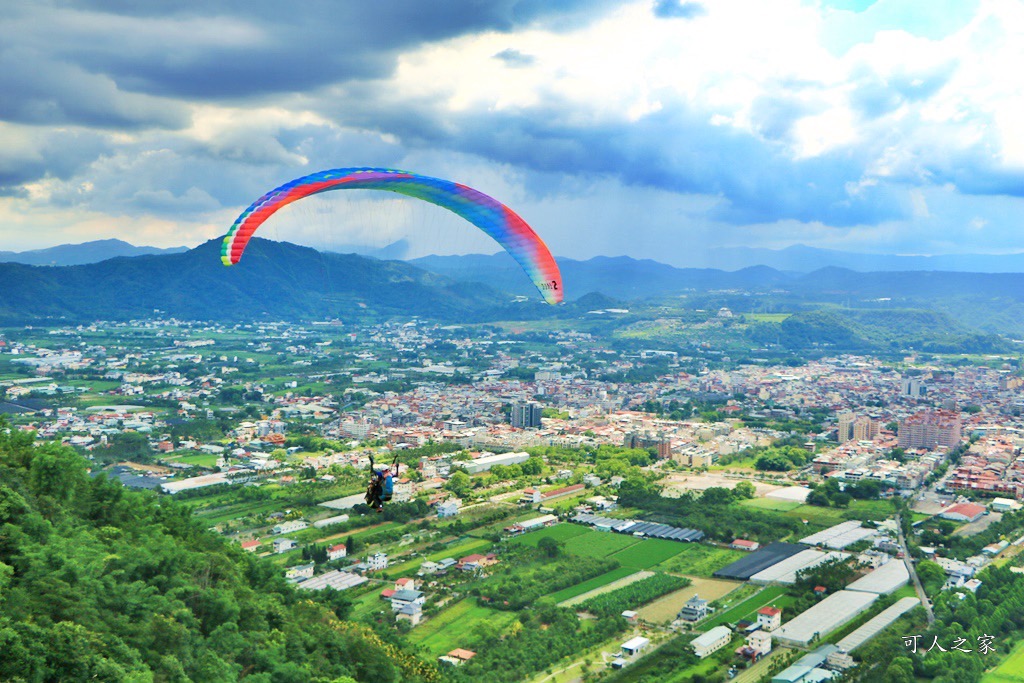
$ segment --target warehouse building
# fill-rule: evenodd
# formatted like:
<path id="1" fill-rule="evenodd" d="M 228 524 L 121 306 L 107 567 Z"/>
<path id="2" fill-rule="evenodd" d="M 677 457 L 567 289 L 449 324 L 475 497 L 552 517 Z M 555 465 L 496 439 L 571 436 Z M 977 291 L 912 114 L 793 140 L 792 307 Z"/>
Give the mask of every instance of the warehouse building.
<path id="1" fill-rule="evenodd" d="M 880 595 L 887 595 L 907 584 L 909 580 L 909 573 L 903 561 L 899 560 L 891 560 L 847 586 L 846 590 L 874 593 Z"/>
<path id="2" fill-rule="evenodd" d="M 805 647 L 816 638 L 822 638 L 837 628 L 845 624 L 866 610 L 878 598 L 877 594 L 864 592 L 841 590 L 831 595 L 786 623 L 772 635 L 781 643 L 801 647 Z"/>
<path id="3" fill-rule="evenodd" d="M 844 652 L 850 652 L 869 640 L 898 619 L 902 615 L 920 604 L 920 599 L 906 596 L 884 610 L 837 643 L 838 647 Z"/>
<path id="4" fill-rule="evenodd" d="M 814 549 L 808 549 L 785 559 L 752 576 L 749 580 L 753 583 L 765 585 L 771 583 L 777 583 L 790 585 L 796 582 L 798 572 L 809 569 L 834 559 L 845 559 L 848 555 L 838 552 L 824 552 Z"/>
<path id="5" fill-rule="evenodd" d="M 788 558 L 808 550 L 807 546 L 801 544 L 779 543 L 770 544 L 733 563 L 713 573 L 713 577 L 744 581 L 748 580 L 754 575 Z"/>
<path id="6" fill-rule="evenodd" d="M 863 527 L 861 522 L 857 520 L 852 520 L 834 526 L 800 540 L 800 542 L 811 546 L 822 546 L 837 550 L 841 550 L 852 544 L 862 540 L 872 538 L 878 535 L 876 530 Z"/>

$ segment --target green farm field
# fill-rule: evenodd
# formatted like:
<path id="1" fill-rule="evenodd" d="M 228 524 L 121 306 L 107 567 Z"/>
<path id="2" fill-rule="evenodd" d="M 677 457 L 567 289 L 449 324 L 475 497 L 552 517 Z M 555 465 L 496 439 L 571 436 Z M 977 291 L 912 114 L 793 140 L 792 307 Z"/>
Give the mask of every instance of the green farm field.
<path id="1" fill-rule="evenodd" d="M 559 602 L 565 601 L 583 594 L 591 590 L 599 588 L 637 572 L 633 567 L 620 567 L 616 569 L 573 586 L 561 590 L 548 596 Z"/>
<path id="2" fill-rule="evenodd" d="M 1024 642 L 1018 644 L 1002 662 L 993 670 L 985 674 L 981 680 L 981 683 L 1024 683 Z"/>
<path id="3" fill-rule="evenodd" d="M 790 501 L 767 498 L 754 498 L 740 501 L 740 504 L 746 507 L 783 512 L 787 512 L 793 510 L 802 506 L 803 504 L 797 501 Z"/>
<path id="4" fill-rule="evenodd" d="M 578 535 L 565 542 L 564 550 L 568 553 L 581 556 L 601 558 L 607 557 L 638 544 L 639 540 L 631 536 L 597 531 L 588 531 L 584 534 Z"/>
<path id="5" fill-rule="evenodd" d="M 624 566 L 642 569 L 648 569 L 664 562 L 684 552 L 687 545 L 681 542 L 658 539 L 646 539 L 610 556 L 613 559 L 618 561 Z"/>
<path id="6" fill-rule="evenodd" d="M 778 604 L 779 600 L 785 595 L 787 588 L 783 586 L 773 585 L 731 608 L 716 614 L 707 621 L 700 624 L 703 629 L 727 623 L 735 623 L 753 614 L 759 609 L 767 605 L 774 603 Z"/>
<path id="7" fill-rule="evenodd" d="M 477 625 L 487 622 L 488 630 L 499 632 L 516 619 L 514 613 L 495 610 L 475 604 L 472 599 L 464 599 L 415 628 L 408 636 L 410 641 L 423 647 L 434 657 L 444 654 L 455 648 L 463 648 L 470 649 L 475 636 L 472 632 Z"/>
<path id="8" fill-rule="evenodd" d="M 565 542 L 571 539 L 588 533 L 589 530 L 585 527 L 580 525 L 563 523 L 535 531 L 529 532 L 515 538 L 510 541 L 511 543 L 536 547 L 543 538 L 552 538 L 561 542 Z"/>
<path id="9" fill-rule="evenodd" d="M 742 551 L 719 547 L 701 543 L 681 544 L 681 551 L 661 563 L 658 568 L 670 573 L 684 574 L 710 578 L 714 571 L 742 558 L 746 553 Z"/>

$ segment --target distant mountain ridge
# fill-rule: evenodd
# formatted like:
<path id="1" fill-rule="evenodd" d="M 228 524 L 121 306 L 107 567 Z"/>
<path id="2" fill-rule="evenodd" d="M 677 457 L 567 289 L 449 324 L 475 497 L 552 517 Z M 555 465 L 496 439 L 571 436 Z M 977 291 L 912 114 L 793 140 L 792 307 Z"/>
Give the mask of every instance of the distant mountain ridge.
<path id="1" fill-rule="evenodd" d="M 597 292 L 620 299 L 633 299 L 696 290 L 784 286 L 793 276 L 762 266 L 747 268 L 731 273 L 716 269 L 682 269 L 648 259 L 640 260 L 625 256 L 615 257 L 598 256 L 585 261 L 556 257 L 564 282 L 566 299 L 571 300 L 589 292 Z M 505 251 L 492 255 L 430 256 L 413 259 L 408 262 L 427 270 L 464 282 L 481 282 L 502 290 L 529 296 L 534 290 L 532 283 L 523 274 L 519 265 Z"/>
<path id="2" fill-rule="evenodd" d="M 310 248 L 253 238 L 241 263 L 228 269 L 220 261 L 221 239 L 215 239 L 182 253 L 115 258 L 92 264 L 58 267 L 42 267 L 0 262 L 0 319 L 20 321 L 47 318 L 120 320 L 151 317 L 156 310 L 167 316 L 204 320 L 302 319 L 331 318 L 354 320 L 376 315 L 419 315 L 441 319 L 460 319 L 468 314 L 508 304 L 510 298 L 489 288 L 459 283 L 398 261 L 382 261 L 355 255 L 322 254 Z"/>
<path id="3" fill-rule="evenodd" d="M 145 246 L 135 246 L 120 239 L 105 239 L 76 244 L 64 244 L 52 247 L 21 252 L 7 251 L 0 251 L 0 263 L 19 263 L 29 265 L 52 266 L 64 266 L 81 265 L 100 262 L 111 258 L 180 253 L 188 250 L 187 247 L 160 248 Z"/>
<path id="4" fill-rule="evenodd" d="M 696 256 L 688 265 L 729 270 L 736 270 L 757 265 L 764 265 L 778 270 L 807 273 L 829 265 L 861 272 L 898 271 L 937 271 L 983 273 L 1024 273 L 1024 252 L 1004 255 L 972 254 L 953 254 L 929 256 L 920 255 L 872 254 L 817 248 L 798 244 L 779 250 L 749 247 L 711 248 Z"/>

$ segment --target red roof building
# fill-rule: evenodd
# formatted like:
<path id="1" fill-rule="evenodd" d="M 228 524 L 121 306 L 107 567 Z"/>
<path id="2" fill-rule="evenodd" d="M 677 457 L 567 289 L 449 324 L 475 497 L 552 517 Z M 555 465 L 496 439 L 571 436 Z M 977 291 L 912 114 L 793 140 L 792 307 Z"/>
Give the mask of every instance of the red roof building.
<path id="1" fill-rule="evenodd" d="M 976 521 L 985 514 L 986 510 L 985 506 L 973 503 L 963 503 L 952 506 L 944 511 L 939 515 L 941 518 L 953 521 L 970 522 Z"/>

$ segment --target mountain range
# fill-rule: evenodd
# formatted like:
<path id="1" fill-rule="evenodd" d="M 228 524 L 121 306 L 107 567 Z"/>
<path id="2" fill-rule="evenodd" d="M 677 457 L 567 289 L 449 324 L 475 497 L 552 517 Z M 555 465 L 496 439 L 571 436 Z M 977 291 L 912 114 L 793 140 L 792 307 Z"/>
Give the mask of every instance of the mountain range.
<path id="1" fill-rule="evenodd" d="M 57 266 L 79 265 L 95 263 L 112 258 L 148 255 L 181 253 L 189 249 L 186 247 L 160 248 L 144 246 L 138 247 L 118 239 L 105 239 L 76 244 L 65 244 L 47 248 L 20 252 L 8 251 L 0 251 L 0 263 L 18 263 L 30 265 Z"/>
<path id="2" fill-rule="evenodd" d="M 825 267 L 806 274 L 758 266 L 732 271 L 677 268 L 649 260 L 601 257 L 583 261 L 559 259 L 565 285 L 566 305 L 546 307 L 516 262 L 505 253 L 489 256 L 427 257 L 408 262 L 383 260 L 351 254 L 321 253 L 307 247 L 258 239 L 252 241 L 241 264 L 227 269 L 220 264 L 220 239 L 180 253 L 113 258 L 94 264 L 48 267 L 0 262 L 0 321 L 19 324 L 46 319 L 88 320 L 101 319 L 120 320 L 153 316 L 154 311 L 185 319 L 229 320 L 278 319 L 325 319 L 360 320 L 384 316 L 418 316 L 448 321 L 524 320 L 545 317 L 574 317 L 600 308 L 660 306 L 675 300 L 674 307 L 714 309 L 725 305 L 737 312 L 804 311 L 826 306 L 861 309 L 920 309 L 940 311 L 967 328 L 1024 337 L 1024 274 L 916 271 L 863 273 L 837 267 Z"/>
<path id="3" fill-rule="evenodd" d="M 816 248 L 798 244 L 779 250 L 746 247 L 712 248 L 696 254 L 689 265 L 727 270 L 736 270 L 757 265 L 764 265 L 778 270 L 800 272 L 811 272 L 823 267 L 832 266 L 863 272 L 888 271 L 940 271 L 994 273 L 1024 272 L 1024 252 L 1004 255 L 980 254 L 915 255 L 871 254 Z"/>

